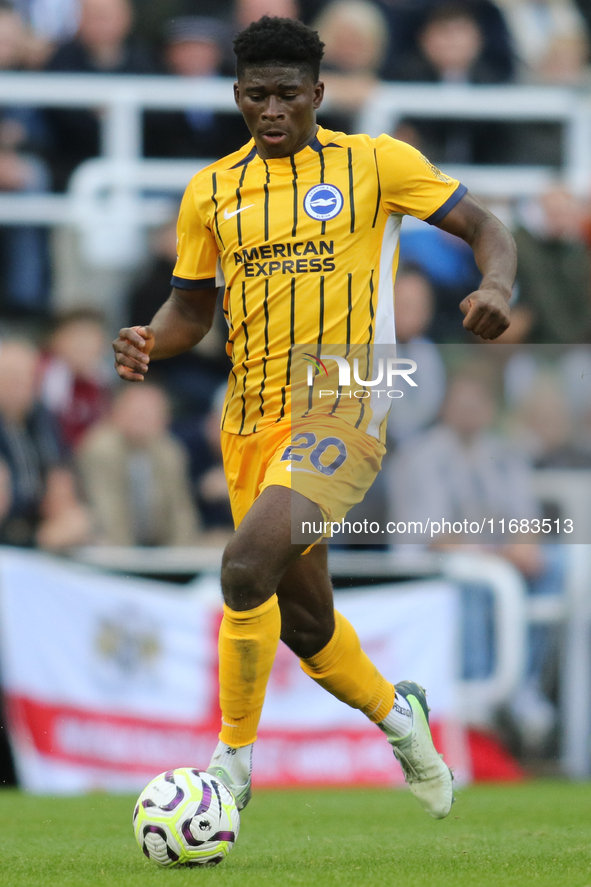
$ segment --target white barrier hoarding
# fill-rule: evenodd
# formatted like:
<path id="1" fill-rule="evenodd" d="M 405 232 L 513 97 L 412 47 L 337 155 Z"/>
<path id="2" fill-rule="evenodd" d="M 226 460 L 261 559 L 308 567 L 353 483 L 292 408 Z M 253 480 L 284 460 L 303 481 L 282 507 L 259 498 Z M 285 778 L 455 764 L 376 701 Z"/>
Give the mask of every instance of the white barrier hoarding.
<path id="1" fill-rule="evenodd" d="M 157 773 L 178 766 L 207 766 L 219 729 L 217 670 L 217 634 L 221 613 L 218 581 L 204 580 L 191 589 L 160 583 L 113 576 L 36 553 L 0 550 L 0 653 L 7 720 L 21 786 L 35 792 L 73 792 L 94 789 L 137 790 Z M 402 775 L 382 734 L 359 713 L 334 699 L 303 674 L 296 657 L 281 644 L 271 677 L 255 751 L 255 783 L 259 785 L 348 784 L 398 784 Z M 438 744 L 461 778 L 469 778 L 469 762 L 462 730 L 456 722 L 455 686 L 457 599 L 453 588 L 439 581 L 366 589 L 337 594 L 337 607 L 356 627 L 367 652 L 387 677 L 413 679 L 427 687 Z"/>

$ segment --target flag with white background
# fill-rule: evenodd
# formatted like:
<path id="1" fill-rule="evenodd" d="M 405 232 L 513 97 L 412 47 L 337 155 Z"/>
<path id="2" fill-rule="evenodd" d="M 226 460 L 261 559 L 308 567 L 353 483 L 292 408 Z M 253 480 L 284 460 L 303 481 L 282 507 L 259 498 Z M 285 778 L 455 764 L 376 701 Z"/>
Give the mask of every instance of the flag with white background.
<path id="1" fill-rule="evenodd" d="M 220 719 L 217 677 L 217 636 L 221 615 L 221 597 L 218 578 L 203 578 L 189 587 L 113 575 L 41 554 L 0 548 L 0 660 L 7 724 L 21 786 L 31 792 L 70 793 L 95 789 L 137 791 L 158 773 L 179 766 L 206 767 L 217 740 Z M 382 733 L 359 713 L 338 702 L 302 673 L 297 658 L 281 644 L 269 683 L 255 754 L 255 785 L 382 785 L 403 783 L 400 770 Z M 458 600 L 454 587 L 440 582 L 405 583 L 336 593 L 336 607 L 353 623 L 369 656 L 390 680 L 412 679 L 428 688 L 436 743 L 462 779 L 469 779 L 470 765 L 464 734 L 456 716 L 458 705 L 456 687 Z"/>

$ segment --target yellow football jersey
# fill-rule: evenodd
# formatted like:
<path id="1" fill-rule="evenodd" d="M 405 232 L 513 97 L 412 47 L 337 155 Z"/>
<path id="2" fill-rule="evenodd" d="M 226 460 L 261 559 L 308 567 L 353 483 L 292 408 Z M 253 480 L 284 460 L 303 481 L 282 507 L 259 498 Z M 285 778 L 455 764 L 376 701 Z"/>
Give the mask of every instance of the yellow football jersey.
<path id="1" fill-rule="evenodd" d="M 296 370 L 301 379 L 305 366 L 293 366 L 294 346 L 311 346 L 319 357 L 323 345 L 346 346 L 386 345 L 394 342 L 394 280 L 398 259 L 398 237 L 404 213 L 434 223 L 444 217 L 466 192 L 465 186 L 443 174 L 411 146 L 387 136 L 345 135 L 320 128 L 313 142 L 294 156 L 263 160 L 252 142 L 196 174 L 185 191 L 178 222 L 178 257 L 171 284 L 184 290 L 214 286 L 218 259 L 225 279 L 224 310 L 229 329 L 228 352 L 233 362 L 221 427 L 230 433 L 247 434 L 291 416 L 291 388 Z M 337 397 L 320 408 L 381 439 L 388 402 Z"/>

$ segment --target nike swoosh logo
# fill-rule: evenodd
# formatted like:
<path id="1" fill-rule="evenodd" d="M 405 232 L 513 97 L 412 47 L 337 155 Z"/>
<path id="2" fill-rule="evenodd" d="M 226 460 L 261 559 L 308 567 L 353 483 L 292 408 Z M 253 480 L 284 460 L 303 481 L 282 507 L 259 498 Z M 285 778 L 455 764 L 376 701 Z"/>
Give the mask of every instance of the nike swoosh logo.
<path id="1" fill-rule="evenodd" d="M 290 461 L 286 467 L 286 471 L 293 472 L 311 473 L 316 476 L 318 473 L 317 471 L 310 470 L 297 467 L 294 467 L 293 463 Z"/>
<path id="2" fill-rule="evenodd" d="M 224 220 L 228 220 L 240 213 L 246 210 L 255 206 L 256 205 L 253 204 L 240 208 L 234 211 L 230 212 L 226 209 L 224 212 Z"/>

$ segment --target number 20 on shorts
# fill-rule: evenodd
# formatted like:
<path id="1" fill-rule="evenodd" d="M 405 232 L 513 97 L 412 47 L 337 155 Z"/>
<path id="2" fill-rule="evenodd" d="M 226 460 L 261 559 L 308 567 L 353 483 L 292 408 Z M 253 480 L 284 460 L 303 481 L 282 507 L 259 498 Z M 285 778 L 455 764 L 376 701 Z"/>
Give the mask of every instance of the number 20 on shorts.
<path id="1" fill-rule="evenodd" d="M 284 451 L 281 457 L 281 462 L 302 462 L 307 455 L 312 466 L 324 476 L 331 476 L 341 467 L 347 458 L 347 449 L 343 441 L 338 438 L 330 436 L 322 439 L 318 442 L 315 434 L 310 432 L 297 433 L 291 443 Z M 337 454 L 329 464 L 325 464 L 320 460 L 331 446 L 337 450 Z M 303 453 L 297 451 L 311 451 Z"/>

